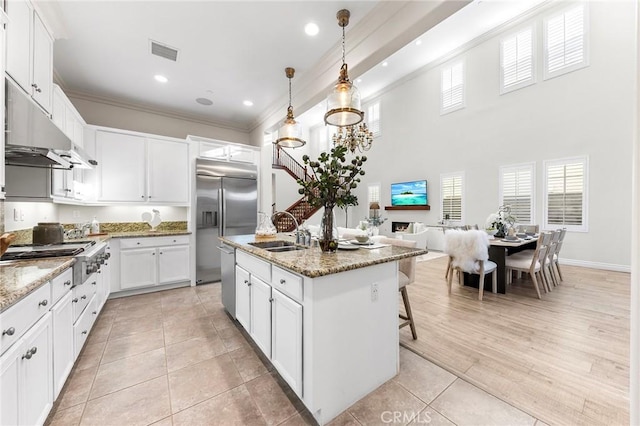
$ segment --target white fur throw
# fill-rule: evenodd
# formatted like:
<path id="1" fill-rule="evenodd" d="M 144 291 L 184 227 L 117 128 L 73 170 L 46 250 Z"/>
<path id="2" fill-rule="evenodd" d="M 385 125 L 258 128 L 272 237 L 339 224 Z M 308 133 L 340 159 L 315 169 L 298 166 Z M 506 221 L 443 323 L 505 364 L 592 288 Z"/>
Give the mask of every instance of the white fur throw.
<path id="1" fill-rule="evenodd" d="M 452 257 L 452 266 L 460 269 L 466 272 L 479 272 L 479 263 L 476 261 L 484 261 L 488 260 L 489 237 L 485 231 L 477 230 L 447 230 L 445 233 L 445 239 L 444 250 L 448 255 Z"/>

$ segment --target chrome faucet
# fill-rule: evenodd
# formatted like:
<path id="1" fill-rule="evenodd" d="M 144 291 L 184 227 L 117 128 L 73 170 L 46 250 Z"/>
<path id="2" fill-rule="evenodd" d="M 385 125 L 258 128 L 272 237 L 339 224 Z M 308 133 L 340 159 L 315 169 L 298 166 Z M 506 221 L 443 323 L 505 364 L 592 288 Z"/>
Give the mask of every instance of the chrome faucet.
<path id="1" fill-rule="evenodd" d="M 275 225 L 274 218 L 282 214 L 286 214 L 292 218 L 296 227 L 295 235 L 296 237 L 296 244 L 300 244 L 304 245 L 305 243 L 305 236 L 299 230 L 299 225 L 294 215 L 287 211 L 277 211 L 271 216 L 271 220 Z"/>

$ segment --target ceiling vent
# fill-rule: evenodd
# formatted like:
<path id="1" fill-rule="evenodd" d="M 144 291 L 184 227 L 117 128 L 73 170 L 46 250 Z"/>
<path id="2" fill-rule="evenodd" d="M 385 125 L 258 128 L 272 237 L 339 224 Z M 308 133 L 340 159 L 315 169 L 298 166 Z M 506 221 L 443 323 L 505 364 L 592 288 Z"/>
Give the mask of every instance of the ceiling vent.
<path id="1" fill-rule="evenodd" d="M 165 44 L 160 43 L 156 41 L 150 40 L 151 44 L 151 54 L 162 57 L 168 59 L 172 61 L 177 61 L 178 50 L 169 46 Z"/>

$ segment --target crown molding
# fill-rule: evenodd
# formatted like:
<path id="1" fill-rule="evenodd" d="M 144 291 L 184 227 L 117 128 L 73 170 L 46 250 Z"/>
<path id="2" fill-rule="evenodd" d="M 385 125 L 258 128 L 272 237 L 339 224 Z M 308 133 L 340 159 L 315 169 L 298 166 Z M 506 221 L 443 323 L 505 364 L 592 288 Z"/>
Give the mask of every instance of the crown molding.
<path id="1" fill-rule="evenodd" d="M 100 96 L 82 91 L 70 90 L 63 90 L 69 98 L 74 98 L 113 106 L 143 112 L 200 124 L 217 127 L 223 129 L 231 130 L 248 133 L 249 129 L 241 124 L 236 122 L 207 120 L 203 118 L 187 115 L 177 111 L 166 109 L 161 109 L 145 104 L 130 102 L 104 96 Z"/>

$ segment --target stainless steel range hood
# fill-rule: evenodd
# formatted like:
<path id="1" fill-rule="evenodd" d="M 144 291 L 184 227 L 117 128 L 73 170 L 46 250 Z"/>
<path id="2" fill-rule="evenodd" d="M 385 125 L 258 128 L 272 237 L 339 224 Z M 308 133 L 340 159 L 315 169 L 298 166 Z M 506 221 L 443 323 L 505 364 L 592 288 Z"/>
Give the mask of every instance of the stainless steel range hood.
<path id="1" fill-rule="evenodd" d="M 10 78 L 6 78 L 6 127 L 5 150 L 5 164 L 10 165 L 37 167 L 49 167 L 69 169 L 74 168 L 92 168 L 98 163 L 89 157 L 82 149 L 74 144 L 51 120 Z"/>

